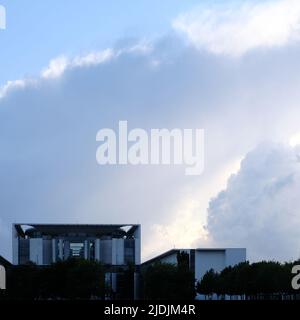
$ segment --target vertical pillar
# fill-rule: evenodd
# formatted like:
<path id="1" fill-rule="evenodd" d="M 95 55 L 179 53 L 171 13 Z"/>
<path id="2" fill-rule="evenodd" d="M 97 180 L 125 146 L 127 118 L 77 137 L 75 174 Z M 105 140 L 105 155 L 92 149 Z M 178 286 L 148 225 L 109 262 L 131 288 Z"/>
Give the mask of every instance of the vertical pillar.
<path id="1" fill-rule="evenodd" d="M 120 238 L 122 239 L 115 239 L 116 241 L 116 265 L 124 265 L 125 263 L 125 255 L 124 257 L 125 252 L 124 243 L 124 239 Z"/>
<path id="2" fill-rule="evenodd" d="M 101 256 L 100 249 L 100 239 L 96 239 L 95 242 L 95 259 L 96 261 L 100 261 L 101 257 L 100 259 Z"/>
<path id="3" fill-rule="evenodd" d="M 64 255 L 64 260 L 67 260 L 70 256 L 70 241 L 65 240 L 64 243 L 63 249 Z"/>
<path id="4" fill-rule="evenodd" d="M 135 263 L 136 265 L 140 265 L 141 263 L 141 227 L 140 224 L 135 232 L 134 237 L 135 235 Z"/>
<path id="5" fill-rule="evenodd" d="M 89 260 L 89 248 L 90 250 L 89 246 L 89 242 L 90 241 L 86 240 L 84 242 L 84 259 Z"/>
<path id="6" fill-rule="evenodd" d="M 43 265 L 43 239 L 41 238 L 33 238 L 29 239 L 29 260 L 37 264 L 38 265 Z"/>
<path id="7" fill-rule="evenodd" d="M 117 263 L 117 239 L 114 239 L 113 237 L 112 242 L 112 265 L 116 265 Z"/>
<path id="8" fill-rule="evenodd" d="M 52 262 L 55 263 L 57 262 L 57 241 L 56 239 L 52 239 Z"/>
<path id="9" fill-rule="evenodd" d="M 63 260 L 64 256 L 63 255 L 63 239 L 59 239 L 58 244 L 59 250 L 58 255 L 60 260 Z"/>
<path id="10" fill-rule="evenodd" d="M 12 235 L 13 253 L 13 264 L 15 265 L 19 265 L 19 237 L 18 233 L 16 229 L 16 225 L 14 224 L 13 223 L 12 231 Z"/>

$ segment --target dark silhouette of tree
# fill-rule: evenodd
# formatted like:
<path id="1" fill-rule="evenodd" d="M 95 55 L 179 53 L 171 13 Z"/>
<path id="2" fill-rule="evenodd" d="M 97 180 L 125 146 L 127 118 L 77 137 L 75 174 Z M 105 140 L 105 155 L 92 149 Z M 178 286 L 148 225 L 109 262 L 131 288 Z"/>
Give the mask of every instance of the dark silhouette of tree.
<path id="1" fill-rule="evenodd" d="M 144 283 L 144 287 L 145 299 L 158 300 L 176 299 L 178 295 L 177 290 L 175 290 L 176 286 L 174 282 L 176 281 L 176 274 L 177 268 L 175 265 L 164 263 L 156 263 L 148 267 L 143 275 Z"/>
<path id="2" fill-rule="evenodd" d="M 189 254 L 183 251 L 181 251 L 177 253 L 177 264 L 179 269 L 184 270 L 189 270 Z"/>
<path id="3" fill-rule="evenodd" d="M 194 274 L 190 269 L 189 256 L 190 255 L 185 252 L 179 252 L 177 255 L 177 262 L 176 279 L 175 281 L 178 299 L 186 299 L 190 300 L 195 298 L 196 293 L 195 286 L 195 279 Z"/>
<path id="4" fill-rule="evenodd" d="M 160 300 L 190 300 L 195 298 L 195 283 L 194 274 L 189 269 L 189 256 L 185 253 L 181 253 L 177 255 L 177 265 L 168 263 L 156 263 L 146 268 L 143 273 L 143 279 L 144 297 L 145 299 Z"/>
<path id="5" fill-rule="evenodd" d="M 133 300 L 134 298 L 134 278 L 135 268 L 134 264 L 128 264 L 126 269 L 124 270 L 120 270 L 119 274 L 118 275 L 118 284 L 119 290 L 117 298 L 119 300 Z"/>
<path id="6" fill-rule="evenodd" d="M 24 300 L 32 300 L 38 297 L 38 289 L 39 285 L 38 281 L 39 277 L 38 270 L 35 264 L 31 263 L 26 265 L 18 266 L 13 267 L 13 269 L 9 269 L 7 273 L 7 296 L 17 300 L 21 299 Z"/>
<path id="7" fill-rule="evenodd" d="M 104 298 L 105 294 L 105 289 L 104 268 L 101 263 L 93 261 L 71 259 L 66 261 L 61 261 L 46 267 L 42 267 L 32 264 L 21 266 L 15 266 L 10 269 L 8 273 L 7 294 L 9 298 L 18 299 L 89 299 L 94 296 Z"/>
<path id="8" fill-rule="evenodd" d="M 105 286 L 104 271 L 103 267 L 100 263 L 95 261 L 79 260 L 74 263 L 73 267 L 68 270 L 66 274 L 66 283 L 65 290 L 66 297 L 73 299 L 88 299 L 94 296 L 100 297 L 104 297 L 105 291 Z"/>
<path id="9" fill-rule="evenodd" d="M 298 293 L 292 289 L 291 281 L 294 276 L 291 272 L 293 265 L 299 265 L 300 261 L 281 263 L 273 261 L 264 261 L 253 263 L 245 262 L 225 269 L 218 273 L 211 269 L 203 277 L 195 286 L 194 273 L 190 270 L 188 254 L 182 252 L 177 255 L 177 264 L 156 263 L 143 269 L 142 274 L 143 297 L 147 299 L 160 300 L 190 300 L 194 299 L 196 291 L 210 298 L 214 293 L 221 298 L 238 296 L 242 299 L 295 299 Z M 110 271 L 99 262 L 73 259 L 65 261 L 60 261 L 49 266 L 40 267 L 32 263 L 20 266 L 12 266 L 7 269 L 7 287 L 5 298 L 34 300 L 35 299 L 89 299 L 95 297 L 103 299 L 109 295 L 109 289 L 105 281 L 105 273 Z M 129 265 L 126 269 L 118 269 L 118 285 L 120 289 L 117 295 L 111 293 L 111 297 L 119 299 L 133 299 L 135 265 Z"/>
<path id="10" fill-rule="evenodd" d="M 212 269 L 211 269 L 207 272 L 206 272 L 201 281 L 197 283 L 197 292 L 204 295 L 207 299 L 207 295 L 210 299 L 213 293 L 217 293 L 218 289 L 218 285 L 217 283 L 219 279 L 218 278 L 218 274 Z"/>
<path id="11" fill-rule="evenodd" d="M 219 273 L 217 273 L 213 270 L 208 271 L 197 284 L 197 291 L 198 293 L 211 296 L 214 292 L 219 296 L 223 297 L 227 294 L 230 298 L 233 296 L 238 296 L 242 299 L 283 299 L 284 297 L 291 296 L 295 294 L 291 286 L 291 281 L 293 276 L 291 272 L 293 264 L 299 264 L 299 262 L 281 264 L 281 263 L 273 261 L 262 261 L 251 264 L 248 262 L 238 264 L 233 267 L 227 267 Z"/>

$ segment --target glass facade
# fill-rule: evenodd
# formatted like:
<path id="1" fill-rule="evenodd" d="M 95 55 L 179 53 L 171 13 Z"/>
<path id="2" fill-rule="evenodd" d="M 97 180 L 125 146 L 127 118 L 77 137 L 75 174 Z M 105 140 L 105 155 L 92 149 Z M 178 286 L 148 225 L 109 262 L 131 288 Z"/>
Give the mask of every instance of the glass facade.
<path id="1" fill-rule="evenodd" d="M 125 239 L 124 242 L 124 260 L 125 264 L 132 263 L 134 264 L 135 262 L 135 239 Z"/>
<path id="2" fill-rule="evenodd" d="M 29 239 L 19 239 L 19 258 L 20 264 L 24 264 L 28 263 L 29 259 Z"/>

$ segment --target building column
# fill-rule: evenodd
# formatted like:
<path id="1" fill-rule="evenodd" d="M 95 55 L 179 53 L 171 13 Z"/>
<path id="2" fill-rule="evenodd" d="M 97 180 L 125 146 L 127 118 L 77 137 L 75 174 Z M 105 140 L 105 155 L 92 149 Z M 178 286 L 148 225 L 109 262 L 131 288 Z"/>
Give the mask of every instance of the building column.
<path id="1" fill-rule="evenodd" d="M 58 248 L 59 250 L 58 255 L 60 260 L 63 260 L 64 256 L 63 255 L 63 239 L 59 239 L 58 244 L 59 242 L 59 248 Z"/>
<path id="2" fill-rule="evenodd" d="M 89 260 L 89 248 L 90 250 L 89 246 L 89 242 L 90 241 L 86 240 L 84 242 L 84 259 Z"/>
<path id="3" fill-rule="evenodd" d="M 55 263 L 57 262 L 57 241 L 56 239 L 52 239 L 52 262 Z"/>
<path id="4" fill-rule="evenodd" d="M 14 223 L 13 225 L 12 232 L 12 236 L 13 254 L 13 265 L 19 265 L 19 238 L 18 233 L 16 229 L 16 225 Z"/>
<path id="5" fill-rule="evenodd" d="M 64 249 L 63 247 L 64 253 L 64 260 L 67 260 L 70 256 L 70 241 L 65 240 L 64 243 Z"/>
<path id="6" fill-rule="evenodd" d="M 116 265 L 117 263 L 117 239 L 113 238 L 112 241 L 112 265 Z"/>
<path id="7" fill-rule="evenodd" d="M 134 235 L 135 237 L 135 263 L 136 265 L 140 265 L 141 263 L 141 226 L 139 226 L 136 231 Z"/>
<path id="8" fill-rule="evenodd" d="M 96 261 L 100 261 L 101 254 L 100 251 L 100 239 L 96 239 L 95 242 L 95 259 Z"/>

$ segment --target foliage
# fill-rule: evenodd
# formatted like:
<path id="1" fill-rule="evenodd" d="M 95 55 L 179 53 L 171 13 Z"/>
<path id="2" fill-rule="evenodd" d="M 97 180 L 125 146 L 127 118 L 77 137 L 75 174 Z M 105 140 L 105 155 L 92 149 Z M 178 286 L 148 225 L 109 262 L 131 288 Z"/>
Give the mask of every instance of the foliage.
<path id="1" fill-rule="evenodd" d="M 10 269 L 8 273 L 7 294 L 9 298 L 20 299 L 88 299 L 94 296 L 104 298 L 105 292 L 104 268 L 101 263 L 93 261 L 71 259 L 66 261 L 60 261 L 50 266 L 40 267 L 33 264 L 22 266 L 16 266 Z"/>
<path id="2" fill-rule="evenodd" d="M 231 296 L 240 296 L 247 299 L 257 299 L 282 298 L 283 295 L 290 295 L 296 293 L 292 290 L 291 281 L 293 276 L 291 273 L 292 265 L 300 262 L 280 264 L 282 263 L 271 261 L 264 261 L 251 264 L 248 262 L 238 264 L 233 267 L 228 267 L 218 273 L 213 270 L 208 271 L 197 284 L 197 291 L 198 293 L 210 296 L 214 293 L 220 296 L 228 295 Z"/>
<path id="3" fill-rule="evenodd" d="M 185 252 L 177 255 L 178 265 L 166 263 L 156 263 L 146 268 L 143 273 L 144 295 L 144 299 L 159 300 L 190 300 L 195 298 L 195 281 L 193 272 L 189 270 L 188 256 Z"/>

